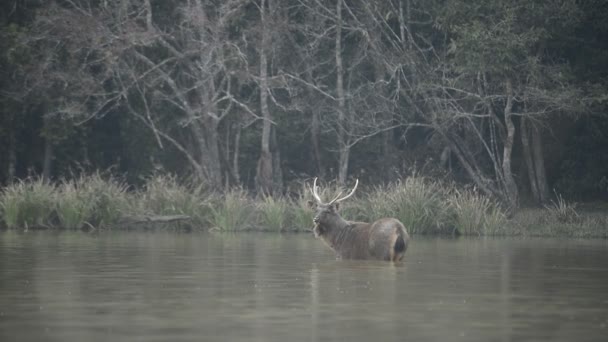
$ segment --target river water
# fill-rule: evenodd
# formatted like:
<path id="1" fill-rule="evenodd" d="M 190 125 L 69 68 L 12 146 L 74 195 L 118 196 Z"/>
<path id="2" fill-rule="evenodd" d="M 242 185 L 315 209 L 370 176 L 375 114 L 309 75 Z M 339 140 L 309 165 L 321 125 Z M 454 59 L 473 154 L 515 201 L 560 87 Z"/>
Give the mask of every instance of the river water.
<path id="1" fill-rule="evenodd" d="M 406 261 L 398 264 L 376 261 L 337 261 L 325 245 L 310 235 L 240 234 L 236 235 L 163 232 L 103 232 L 95 234 L 76 232 L 9 232 L 0 232 L 0 341 L 342 341 L 608 341 L 608 242 L 604 240 L 415 238 L 406 254 Z"/>

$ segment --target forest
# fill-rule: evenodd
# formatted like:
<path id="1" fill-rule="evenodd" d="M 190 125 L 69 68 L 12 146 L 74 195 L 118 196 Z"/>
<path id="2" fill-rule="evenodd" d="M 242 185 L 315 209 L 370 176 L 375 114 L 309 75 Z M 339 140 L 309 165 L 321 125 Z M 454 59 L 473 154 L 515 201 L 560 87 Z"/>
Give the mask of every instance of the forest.
<path id="1" fill-rule="evenodd" d="M 467 186 L 500 202 L 507 210 L 546 204 L 557 196 L 580 202 L 608 201 L 608 0 L 498 0 L 494 1 L 398 0 L 369 1 L 355 0 L 8 0 L 0 4 L 0 185 L 31 177 L 57 181 L 99 171 L 120 177 L 135 188 L 154 175 L 171 173 L 212 190 L 243 188 L 253 193 L 286 194 L 315 177 L 348 185 L 356 178 L 368 186 L 386 184 L 413 174 Z"/>

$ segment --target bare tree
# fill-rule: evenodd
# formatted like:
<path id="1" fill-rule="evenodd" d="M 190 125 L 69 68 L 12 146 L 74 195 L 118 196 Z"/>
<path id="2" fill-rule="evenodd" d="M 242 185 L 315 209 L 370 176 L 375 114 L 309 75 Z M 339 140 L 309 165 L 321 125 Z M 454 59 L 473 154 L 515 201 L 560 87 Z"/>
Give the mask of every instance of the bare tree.
<path id="1" fill-rule="evenodd" d="M 242 52 L 228 38 L 230 19 L 238 15 L 243 2 L 236 0 L 225 2 L 220 6 L 211 6 L 201 0 L 177 2 L 172 12 L 161 8 L 162 13 L 155 13 L 149 0 L 126 0 L 121 2 L 96 5 L 87 1 L 71 1 L 66 7 L 50 6 L 45 15 L 39 18 L 40 33 L 52 31 L 54 36 L 47 35 L 40 38 L 50 40 L 61 38 L 60 49 L 73 49 L 72 54 L 79 57 L 75 64 L 82 72 L 73 74 L 72 70 L 61 74 L 73 76 L 65 83 L 75 89 L 69 100 L 57 106 L 59 112 L 87 118 L 99 115 L 121 106 L 148 126 L 155 136 L 161 149 L 166 141 L 184 155 L 196 177 L 215 189 L 222 185 L 222 167 L 220 152 L 219 124 L 231 113 L 232 106 L 239 103 L 231 91 L 239 65 L 244 65 Z M 76 21 L 81 30 L 74 33 L 71 27 Z M 160 20 L 167 15 L 175 21 Z"/>
<path id="2" fill-rule="evenodd" d="M 268 58 L 270 54 L 272 39 L 271 33 L 272 17 L 275 10 L 273 1 L 269 0 L 261 0 L 259 5 L 261 40 L 258 51 L 259 55 L 259 80 L 258 84 L 260 97 L 260 108 L 263 120 L 262 124 L 261 145 L 260 156 L 258 160 L 256 176 L 256 186 L 259 192 L 268 194 L 281 191 L 282 175 L 281 176 L 280 155 L 277 147 L 276 138 L 276 133 L 273 128 L 272 116 L 270 111 L 268 102 L 270 94 Z"/>

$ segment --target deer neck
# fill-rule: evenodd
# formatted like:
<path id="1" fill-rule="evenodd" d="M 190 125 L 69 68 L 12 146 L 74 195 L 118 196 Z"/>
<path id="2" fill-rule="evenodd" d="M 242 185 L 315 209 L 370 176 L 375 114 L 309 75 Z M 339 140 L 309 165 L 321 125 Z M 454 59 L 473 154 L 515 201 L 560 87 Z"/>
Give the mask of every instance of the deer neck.
<path id="1" fill-rule="evenodd" d="M 331 221 L 324 225 L 324 233 L 322 237 L 328 245 L 334 249 L 338 248 L 343 244 L 344 240 L 348 235 L 347 233 L 350 229 L 350 223 L 342 218 L 341 216 L 337 215 Z"/>

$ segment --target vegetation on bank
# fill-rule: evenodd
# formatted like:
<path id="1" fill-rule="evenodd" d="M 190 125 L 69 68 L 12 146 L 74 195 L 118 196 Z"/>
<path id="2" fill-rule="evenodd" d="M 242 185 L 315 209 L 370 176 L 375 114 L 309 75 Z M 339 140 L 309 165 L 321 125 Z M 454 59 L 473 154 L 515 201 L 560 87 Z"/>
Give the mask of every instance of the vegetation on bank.
<path id="1" fill-rule="evenodd" d="M 134 190 L 115 178 L 105 179 L 97 174 L 51 184 L 35 179 L 22 180 L 4 188 L 0 193 L 0 215 L 3 227 L 11 229 L 45 228 L 62 229 L 112 229 L 134 227 L 129 218 L 165 215 L 186 215 L 190 220 L 178 222 L 179 226 L 194 229 L 218 231 L 308 231 L 311 225 L 312 213 L 306 203 L 312 198 L 306 185 L 290 197 L 254 196 L 241 189 L 234 189 L 221 193 L 209 191 L 202 186 L 184 185 L 171 176 L 157 176 L 147 179 L 143 188 Z M 341 209 L 346 219 L 368 221 L 389 216 L 400 219 L 412 234 L 456 234 L 477 236 L 502 235 L 593 237 L 608 237 L 608 218 L 604 215 L 581 215 L 573 204 L 567 202 L 558 196 L 556 201 L 542 209 L 521 209 L 509 219 L 498 204 L 473 189 L 463 189 L 419 176 L 413 176 L 390 184 L 361 190 Z M 321 197 L 332 198 L 339 190 L 337 186 L 328 186 L 321 193 Z"/>
<path id="2" fill-rule="evenodd" d="M 0 136 L 0 185 L 34 175 L 57 180 L 71 176 L 73 169 L 90 171 L 110 169 L 131 184 L 143 185 L 139 176 L 161 171 L 201 180 L 220 192 L 226 185 L 277 193 L 306 175 L 322 175 L 326 179 L 357 177 L 367 184 L 386 183 L 416 167 L 424 176 L 448 175 L 453 182 L 475 184 L 478 190 L 505 203 L 547 203 L 553 188 L 572 199 L 591 201 L 608 199 L 608 71 L 608 25 L 604 24 L 608 9 L 603 0 L 388 1 L 270 1 L 96 0 L 40 1 L 6 0 L 0 2 Z"/>

